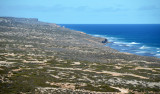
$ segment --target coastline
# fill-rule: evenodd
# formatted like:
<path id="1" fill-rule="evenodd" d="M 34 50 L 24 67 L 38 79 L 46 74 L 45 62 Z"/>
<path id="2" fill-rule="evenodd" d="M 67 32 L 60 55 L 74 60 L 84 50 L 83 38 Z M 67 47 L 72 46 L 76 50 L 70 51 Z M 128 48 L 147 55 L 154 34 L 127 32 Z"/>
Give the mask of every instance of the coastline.
<path id="1" fill-rule="evenodd" d="M 127 53 L 123 53 L 109 47 L 105 46 L 106 38 L 96 37 L 77 31 L 71 30 L 67 28 L 61 27 L 55 24 L 51 23 L 40 22 L 36 20 L 28 19 L 19 20 L 18 18 L 13 18 L 17 20 L 14 20 L 11 18 L 1 18 L 0 25 L 0 47 L 1 45 L 0 54 L 0 92 L 4 94 L 9 93 L 15 93 L 13 94 L 22 93 L 51 93 L 55 92 L 62 93 L 76 93 L 81 94 L 85 93 L 88 94 L 94 92 L 95 94 L 106 93 L 112 92 L 116 94 L 127 92 L 135 93 L 136 92 L 140 93 L 152 92 L 159 93 L 160 89 L 160 81 L 159 77 L 160 71 L 160 59 L 158 58 L 142 56 Z"/>
<path id="2" fill-rule="evenodd" d="M 72 26 L 72 23 L 71 25 L 69 24 L 70 25 L 66 24 L 60 24 L 60 26 L 66 27 L 72 30 L 81 30 L 81 31 L 86 33 L 90 35 L 95 37 L 99 37 L 106 38 L 109 42 L 106 46 L 110 47 L 121 52 L 125 52 L 137 55 L 143 56 L 147 56 L 160 58 L 160 47 L 147 45 L 146 44 L 142 42 L 143 43 L 138 42 L 135 40 L 127 40 L 126 38 L 113 36 L 112 34 L 108 34 L 108 35 L 106 34 L 98 33 L 97 30 L 93 30 L 91 33 L 90 29 L 88 31 L 87 27 L 89 28 L 91 28 L 92 25 L 86 25 L 88 26 L 76 24 Z M 107 30 L 102 30 L 102 32 L 106 31 L 107 33 Z M 106 25 L 103 25 L 100 27 L 104 26 Z M 94 29 L 96 29 L 95 26 Z M 98 26 L 100 26 L 99 24 Z M 84 26 L 84 30 L 83 28 Z"/>
<path id="3" fill-rule="evenodd" d="M 129 42 L 121 41 L 117 40 L 120 38 L 111 37 L 103 36 L 105 35 L 89 34 L 96 37 L 100 37 L 105 38 L 108 40 L 108 43 L 105 45 L 121 52 L 124 52 L 137 55 L 144 56 L 155 57 L 160 58 L 160 53 L 159 53 L 160 51 L 159 50 L 160 48 L 156 47 L 147 46 L 143 44 L 135 42 Z"/>

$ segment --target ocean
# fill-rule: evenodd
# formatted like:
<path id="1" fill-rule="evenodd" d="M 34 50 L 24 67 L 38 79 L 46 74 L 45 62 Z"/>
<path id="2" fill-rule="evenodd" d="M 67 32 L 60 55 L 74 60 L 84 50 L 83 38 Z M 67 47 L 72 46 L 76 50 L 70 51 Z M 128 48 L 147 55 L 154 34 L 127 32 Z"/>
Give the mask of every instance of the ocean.
<path id="1" fill-rule="evenodd" d="M 93 36 L 98 37 L 103 37 L 107 38 L 110 43 L 109 43 L 105 45 L 115 49 L 120 51 L 121 52 L 127 52 L 132 53 L 137 55 L 148 56 L 156 57 L 160 58 L 160 24 L 60 24 L 60 25 L 70 29 L 75 30 L 81 31 Z"/>

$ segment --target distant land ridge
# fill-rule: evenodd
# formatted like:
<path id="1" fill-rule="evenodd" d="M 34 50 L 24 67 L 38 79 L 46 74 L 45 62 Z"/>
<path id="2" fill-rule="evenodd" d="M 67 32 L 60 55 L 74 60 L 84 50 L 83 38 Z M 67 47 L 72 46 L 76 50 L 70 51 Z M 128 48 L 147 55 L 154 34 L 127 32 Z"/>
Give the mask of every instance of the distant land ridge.
<path id="1" fill-rule="evenodd" d="M 36 18 L 22 18 L 10 17 L 0 17 L 0 19 L 1 21 L 5 19 L 6 20 L 14 21 L 19 22 L 37 22 L 39 20 Z"/>

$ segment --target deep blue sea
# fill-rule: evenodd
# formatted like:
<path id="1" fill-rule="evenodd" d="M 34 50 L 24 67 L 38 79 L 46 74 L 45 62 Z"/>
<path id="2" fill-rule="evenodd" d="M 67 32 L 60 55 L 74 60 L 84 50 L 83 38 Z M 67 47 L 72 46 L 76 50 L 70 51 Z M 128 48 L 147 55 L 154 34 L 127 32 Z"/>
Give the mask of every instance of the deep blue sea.
<path id="1" fill-rule="evenodd" d="M 127 52 L 139 55 L 146 56 L 151 56 L 160 58 L 160 24 L 60 24 L 60 25 L 73 30 L 76 30 L 84 32 L 93 36 L 99 37 L 103 37 L 107 38 L 110 43 L 109 43 L 105 46 L 110 46 L 110 47 L 118 50 L 121 52 Z"/>

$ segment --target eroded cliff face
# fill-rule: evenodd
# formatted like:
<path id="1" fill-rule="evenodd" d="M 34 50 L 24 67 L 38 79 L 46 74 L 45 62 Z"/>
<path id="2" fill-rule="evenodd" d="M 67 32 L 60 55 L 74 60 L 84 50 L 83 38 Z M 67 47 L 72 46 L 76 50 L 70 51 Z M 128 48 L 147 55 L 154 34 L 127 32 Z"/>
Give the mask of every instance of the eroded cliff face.
<path id="1" fill-rule="evenodd" d="M 93 37 L 82 32 L 76 31 L 71 30 L 57 25 L 53 23 L 47 23 L 38 21 L 38 19 L 5 17 L 0 17 L 0 93 L 40 93 L 40 94 L 57 92 L 66 93 L 85 93 L 87 94 L 91 92 L 97 93 L 108 92 L 124 93 L 129 92 L 152 92 L 150 91 L 157 92 L 160 90 L 160 59 L 156 58 L 150 57 L 139 56 L 127 53 L 122 53 L 110 48 L 105 46 L 105 43 L 108 43 L 107 39 L 97 37 Z"/>

